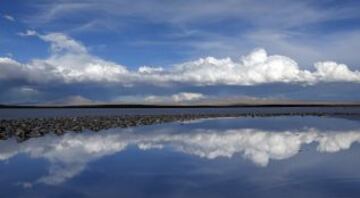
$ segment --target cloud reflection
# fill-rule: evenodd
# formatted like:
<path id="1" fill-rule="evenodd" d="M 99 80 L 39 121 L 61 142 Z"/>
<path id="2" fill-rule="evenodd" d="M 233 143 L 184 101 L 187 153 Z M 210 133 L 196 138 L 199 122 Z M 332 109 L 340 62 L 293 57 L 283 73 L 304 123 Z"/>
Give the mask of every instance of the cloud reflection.
<path id="1" fill-rule="evenodd" d="M 120 131 L 112 131 L 101 133 L 69 133 L 61 137 L 49 136 L 30 140 L 21 144 L 17 144 L 11 141 L 2 142 L 0 145 L 0 161 L 7 160 L 19 154 L 26 154 L 35 159 L 47 159 L 50 163 L 49 174 L 38 179 L 35 183 L 42 183 L 52 185 L 57 185 L 75 176 L 84 170 L 89 162 L 96 160 L 102 157 L 116 153 L 124 150 L 130 145 L 134 145 L 143 150 L 168 148 L 176 151 L 198 156 L 203 158 L 212 159 L 220 157 L 226 157 L 230 158 L 235 154 L 239 154 L 245 158 L 250 160 L 257 165 L 264 167 L 268 165 L 270 160 L 280 160 L 289 158 L 300 152 L 302 145 L 307 144 L 314 143 L 318 144 L 317 149 L 320 152 L 336 152 L 342 150 L 349 149 L 353 143 L 360 142 L 360 131 L 346 131 L 342 132 L 320 131 L 316 129 L 308 129 L 304 131 L 282 131 L 278 132 L 255 129 L 235 129 L 222 131 L 199 129 L 194 130 L 183 133 L 169 133 L 169 130 L 155 131 L 149 131 L 145 133 L 136 132 L 133 128 Z"/>

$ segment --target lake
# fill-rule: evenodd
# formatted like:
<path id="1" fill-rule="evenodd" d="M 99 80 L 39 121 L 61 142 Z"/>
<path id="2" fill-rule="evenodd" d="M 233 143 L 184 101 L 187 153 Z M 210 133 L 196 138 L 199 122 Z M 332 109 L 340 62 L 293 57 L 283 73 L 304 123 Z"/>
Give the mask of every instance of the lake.
<path id="1" fill-rule="evenodd" d="M 0 141 L 0 197 L 210 197 L 360 197 L 360 118 L 353 117 L 277 116 L 279 117 L 247 118 L 213 118 L 136 127 L 123 129 L 115 128 L 96 132 L 66 133 L 61 136 L 50 134 L 19 143 L 14 139 Z M 2 110 L 2 118 L 44 117 L 53 116 L 96 114 L 96 110 L 39 110 L 26 110 L 25 114 L 18 110 Z M 148 112 L 148 110 L 120 111 L 125 114 Z M 104 109 L 102 113 L 119 114 L 119 110 Z M 169 114 L 180 110 L 160 110 Z M 203 109 L 200 111 L 216 111 L 209 109 Z M 240 111 L 228 109 L 220 111 Z M 296 109 L 301 112 L 307 109 Z"/>

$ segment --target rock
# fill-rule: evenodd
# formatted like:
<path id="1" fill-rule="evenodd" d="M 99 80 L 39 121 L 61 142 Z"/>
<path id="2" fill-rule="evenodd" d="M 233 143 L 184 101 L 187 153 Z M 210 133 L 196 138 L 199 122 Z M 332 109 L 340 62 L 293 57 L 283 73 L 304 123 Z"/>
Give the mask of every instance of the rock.
<path id="1" fill-rule="evenodd" d="M 66 132 L 60 128 L 56 128 L 54 131 L 55 134 L 58 135 L 62 135 Z"/>
<path id="2" fill-rule="evenodd" d="M 16 137 L 18 141 L 24 141 L 26 139 L 26 135 L 25 131 L 21 128 L 17 128 L 15 134 Z"/>
<path id="3" fill-rule="evenodd" d="M 7 133 L 4 131 L 0 131 L 0 139 L 3 140 L 7 139 L 8 137 Z"/>

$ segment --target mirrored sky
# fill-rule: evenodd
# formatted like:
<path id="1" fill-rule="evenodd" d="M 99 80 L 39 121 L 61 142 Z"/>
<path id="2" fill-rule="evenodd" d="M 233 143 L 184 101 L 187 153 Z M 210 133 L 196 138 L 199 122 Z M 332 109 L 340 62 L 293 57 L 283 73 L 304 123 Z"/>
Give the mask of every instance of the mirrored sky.
<path id="1" fill-rule="evenodd" d="M 176 197 L 180 196 L 195 197 L 233 197 L 244 196 L 261 197 L 265 196 L 324 197 L 334 196 L 355 197 L 360 193 L 358 189 L 360 174 L 357 168 L 360 163 L 358 156 L 360 137 L 360 122 L 356 119 L 308 117 L 277 117 L 275 118 L 218 119 L 196 121 L 184 124 L 178 123 L 142 127 L 130 129 L 112 129 L 100 132 L 68 133 L 62 136 L 49 135 L 19 143 L 12 139 L 0 142 L 0 166 L 3 171 L 0 195 L 5 196 L 21 197 L 24 193 L 28 197 L 60 195 L 73 197 L 124 196 Z"/>

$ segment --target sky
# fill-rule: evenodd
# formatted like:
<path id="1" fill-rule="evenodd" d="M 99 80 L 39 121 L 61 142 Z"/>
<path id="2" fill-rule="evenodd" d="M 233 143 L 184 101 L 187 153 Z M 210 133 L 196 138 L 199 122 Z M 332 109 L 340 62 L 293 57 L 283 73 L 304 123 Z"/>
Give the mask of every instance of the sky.
<path id="1" fill-rule="evenodd" d="M 281 0 L 195 0 L 191 1 L 139 0 L 135 2 L 128 0 L 106 0 L 102 1 L 88 0 L 0 0 L 0 104 L 74 104 L 97 103 L 193 103 L 206 101 L 265 100 L 316 100 L 339 101 L 359 101 L 360 93 L 353 90 L 360 90 L 360 62 L 358 54 L 360 50 L 360 1 L 310 0 L 299 1 Z"/>

